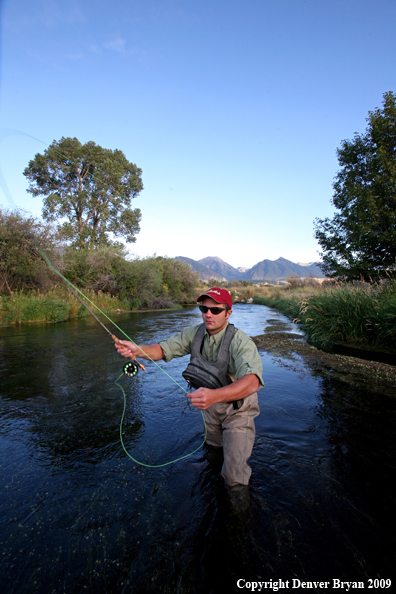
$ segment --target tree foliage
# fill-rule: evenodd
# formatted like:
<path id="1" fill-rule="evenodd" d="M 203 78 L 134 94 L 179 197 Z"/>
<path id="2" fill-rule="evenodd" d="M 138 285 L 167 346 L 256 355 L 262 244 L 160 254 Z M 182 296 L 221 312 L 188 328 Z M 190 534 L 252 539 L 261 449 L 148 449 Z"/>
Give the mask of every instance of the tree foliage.
<path id="1" fill-rule="evenodd" d="M 322 248 L 322 270 L 327 277 L 344 277 L 348 279 L 365 278 L 376 278 L 395 272 L 396 254 L 396 95 L 392 92 L 386 92 L 383 97 L 383 106 L 369 113 L 367 120 L 368 125 L 364 134 L 355 134 L 353 140 L 344 140 L 337 151 L 338 159 L 341 168 L 336 175 L 332 202 L 338 211 L 332 219 L 315 219 L 315 236 Z"/>
<path id="2" fill-rule="evenodd" d="M 101 291 L 128 301 L 131 309 L 149 308 L 156 309 L 171 307 L 176 303 L 191 303 L 194 299 L 194 291 L 199 277 L 185 264 L 172 258 L 152 257 L 141 259 L 127 260 L 121 250 L 109 245 L 92 251 L 68 249 L 64 255 L 64 276 L 82 290 L 87 288 L 96 291 Z"/>
<path id="3" fill-rule="evenodd" d="M 92 249 L 114 243 L 109 238 L 109 233 L 122 237 L 128 242 L 135 242 L 135 235 L 139 232 L 140 210 L 131 208 L 132 199 L 137 197 L 143 187 L 140 169 L 134 164 L 129 162 L 122 151 L 105 149 L 91 141 L 83 145 L 75 138 L 63 138 L 59 141 L 54 141 L 42 154 L 38 153 L 25 169 L 24 174 L 29 181 L 29 192 L 34 196 L 44 196 L 43 207 L 43 218 L 48 221 L 61 221 L 58 227 L 63 237 L 75 247 Z"/>
<path id="4" fill-rule="evenodd" d="M 54 277 L 38 251 L 37 246 L 40 245 L 56 261 L 56 255 L 53 251 L 55 245 L 51 228 L 32 217 L 24 217 L 22 213 L 17 211 L 12 212 L 0 210 L 0 293 L 7 293 L 11 294 L 15 291 L 27 289 L 47 289 L 54 283 Z"/>

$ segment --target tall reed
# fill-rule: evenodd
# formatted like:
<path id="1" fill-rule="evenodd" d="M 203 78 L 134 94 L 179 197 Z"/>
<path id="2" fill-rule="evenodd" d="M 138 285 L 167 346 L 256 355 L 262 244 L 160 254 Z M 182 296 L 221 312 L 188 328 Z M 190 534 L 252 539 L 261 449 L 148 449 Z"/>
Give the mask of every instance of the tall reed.
<path id="1" fill-rule="evenodd" d="M 322 342 L 341 342 L 350 344 L 390 348 L 396 351 L 396 280 L 391 280 L 382 284 L 363 285 L 341 284 L 315 291 L 312 295 L 306 297 L 295 295 L 291 298 L 286 297 L 286 292 L 276 297 L 255 297 L 254 302 L 259 303 L 273 307 L 293 318 L 300 324 L 311 340 Z"/>

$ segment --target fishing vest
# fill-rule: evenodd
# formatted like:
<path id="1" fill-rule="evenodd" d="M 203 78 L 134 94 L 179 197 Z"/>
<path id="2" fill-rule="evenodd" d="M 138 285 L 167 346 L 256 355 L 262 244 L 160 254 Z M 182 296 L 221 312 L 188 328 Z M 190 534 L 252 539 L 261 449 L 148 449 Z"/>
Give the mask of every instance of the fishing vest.
<path id="1" fill-rule="evenodd" d="M 202 348 L 205 335 L 205 327 L 203 323 L 199 328 L 195 336 L 192 347 L 191 354 L 190 363 L 182 374 L 190 386 L 195 389 L 202 387 L 213 389 L 217 389 L 231 384 L 232 381 L 228 373 L 229 356 L 229 348 L 235 332 L 235 328 L 233 324 L 228 324 L 224 334 L 216 361 L 209 361 L 201 355 Z M 233 409 L 239 409 L 242 404 L 242 400 L 233 401 Z"/>

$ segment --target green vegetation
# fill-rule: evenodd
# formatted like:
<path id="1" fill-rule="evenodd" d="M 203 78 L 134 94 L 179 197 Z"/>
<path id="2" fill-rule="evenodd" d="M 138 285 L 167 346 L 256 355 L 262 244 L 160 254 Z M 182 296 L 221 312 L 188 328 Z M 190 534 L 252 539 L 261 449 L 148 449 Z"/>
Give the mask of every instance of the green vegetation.
<path id="1" fill-rule="evenodd" d="M 384 94 L 383 107 L 369 113 L 367 130 L 363 135 L 355 134 L 354 140 L 344 140 L 337 152 L 341 169 L 336 175 L 332 202 L 337 211 L 333 218 L 315 219 L 315 235 L 322 248 L 322 272 L 328 277 L 349 280 L 377 280 L 396 273 L 396 93 L 389 92 Z"/>
<path id="2" fill-rule="evenodd" d="M 0 325 L 8 325 L 41 322 L 60 322 L 79 317 L 90 315 L 78 299 L 64 286 L 60 285 L 43 293 L 39 291 L 20 292 L 10 296 L 0 296 Z M 129 304 L 107 294 L 87 290 L 83 293 L 98 307 L 107 314 L 120 310 L 128 310 Z"/>
<path id="3" fill-rule="evenodd" d="M 95 305 L 108 314 L 118 311 L 129 311 L 145 309 L 173 309 L 195 301 L 196 275 L 179 261 L 168 258 L 154 257 L 129 261 L 104 248 L 103 253 L 97 251 L 94 258 L 82 258 L 80 251 L 75 261 L 70 253 L 65 257 L 63 274 L 89 298 Z M 53 285 L 52 289 L 22 290 L 7 294 L 0 295 L 0 325 L 37 322 L 58 322 L 90 314 L 58 277 L 52 278 L 55 274 L 48 268 L 46 282 L 51 277 Z"/>
<path id="4" fill-rule="evenodd" d="M 35 322 L 60 322 L 69 319 L 70 310 L 71 308 L 70 304 L 59 299 L 55 299 L 45 296 L 41 296 L 33 294 L 23 295 L 18 295 L 13 299 L 10 297 L 4 297 L 0 298 L 1 309 L 0 310 L 0 319 L 2 325 Z"/>
<path id="5" fill-rule="evenodd" d="M 21 213 L 0 211 L 0 325 L 40 322 L 57 322 L 88 314 L 86 310 L 67 287 L 55 271 L 45 263 L 38 248 L 43 247 L 58 270 L 102 310 L 109 314 L 118 310 L 127 311 L 142 309 L 176 308 L 195 301 L 195 290 L 198 283 L 197 275 L 179 260 L 161 257 L 129 260 L 121 246 L 105 246 L 92 250 L 61 246 L 55 240 L 50 227 L 30 217 L 24 218 Z"/>
<path id="6" fill-rule="evenodd" d="M 181 262 L 170 258 L 158 257 L 151 257 L 142 259 L 128 260 L 119 248 L 106 247 L 95 250 L 67 250 L 63 256 L 64 270 L 63 275 L 83 292 L 88 289 L 118 297 L 129 305 L 128 309 L 157 309 L 173 307 L 177 304 L 190 303 L 194 298 L 193 294 L 197 281 L 197 275 Z"/>
<path id="7" fill-rule="evenodd" d="M 53 284 L 54 276 L 48 269 L 47 265 L 41 257 L 37 249 L 38 242 L 52 259 L 59 265 L 59 259 L 54 251 L 54 240 L 52 229 L 47 225 L 43 224 L 32 217 L 25 217 L 19 212 L 0 211 L 0 294 L 6 292 L 11 295 L 16 291 L 27 289 L 49 288 Z"/>
<path id="8" fill-rule="evenodd" d="M 286 289 L 278 289 L 277 291 L 267 295 L 255 295 L 253 298 L 253 303 L 267 306 L 276 309 L 294 320 L 298 317 L 300 310 L 301 296 L 290 294 L 286 294 Z"/>
<path id="9" fill-rule="evenodd" d="M 287 288 L 274 290 L 265 295 L 256 295 L 253 302 L 275 308 L 299 323 L 310 339 L 319 342 L 336 342 L 375 348 L 383 348 L 394 351 L 396 342 L 396 280 L 390 280 L 375 284 L 362 283 L 354 284 L 343 283 L 324 286 L 320 288 L 304 287 L 308 292 L 304 295 L 301 289 L 293 290 Z"/>

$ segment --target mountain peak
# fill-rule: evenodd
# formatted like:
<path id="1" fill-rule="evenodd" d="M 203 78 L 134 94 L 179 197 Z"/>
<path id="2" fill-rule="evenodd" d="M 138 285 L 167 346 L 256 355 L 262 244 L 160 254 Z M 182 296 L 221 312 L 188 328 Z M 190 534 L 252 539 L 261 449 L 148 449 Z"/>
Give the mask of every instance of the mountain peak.
<path id="1" fill-rule="evenodd" d="M 226 264 L 222 259 L 216 256 L 212 257 L 206 257 L 202 259 L 198 260 L 198 261 L 202 263 L 205 261 L 214 261 L 222 264 Z"/>
<path id="2" fill-rule="evenodd" d="M 243 278 L 243 273 L 233 267 L 218 257 L 206 257 L 198 261 L 200 264 L 205 266 L 216 272 L 218 274 L 224 276 L 228 280 L 239 280 Z"/>
<path id="3" fill-rule="evenodd" d="M 282 257 L 273 261 L 266 259 L 259 262 L 250 269 L 242 268 L 237 269 L 225 262 L 220 257 L 209 257 L 203 258 L 197 261 L 184 257 L 180 257 L 176 258 L 182 260 L 191 265 L 192 269 L 198 272 L 201 279 L 206 280 L 213 279 L 226 281 L 237 280 L 245 280 L 253 282 L 272 281 L 285 280 L 291 276 L 324 278 L 318 263 L 303 266 L 292 262 Z"/>

